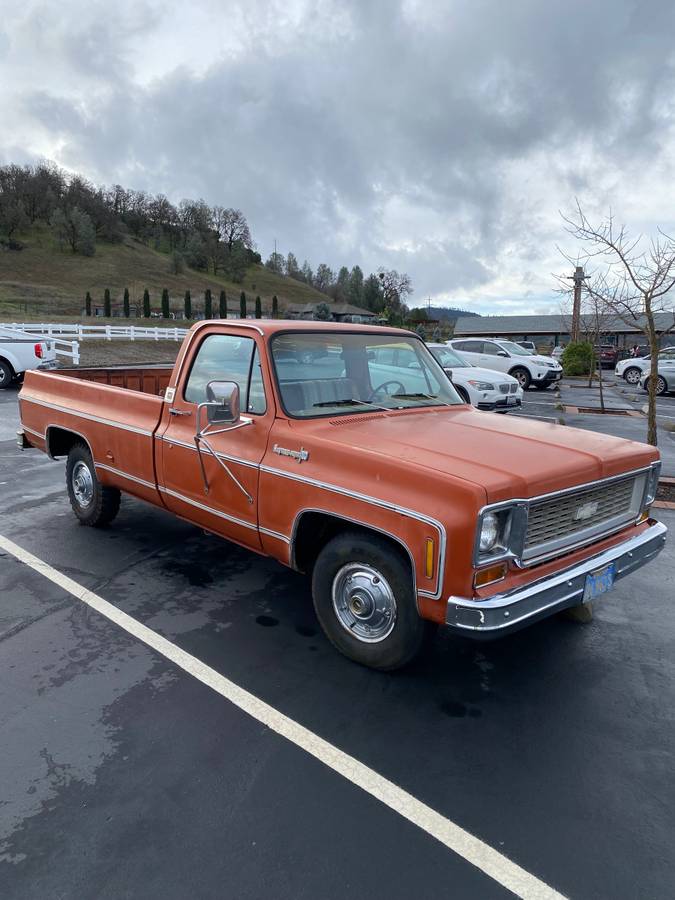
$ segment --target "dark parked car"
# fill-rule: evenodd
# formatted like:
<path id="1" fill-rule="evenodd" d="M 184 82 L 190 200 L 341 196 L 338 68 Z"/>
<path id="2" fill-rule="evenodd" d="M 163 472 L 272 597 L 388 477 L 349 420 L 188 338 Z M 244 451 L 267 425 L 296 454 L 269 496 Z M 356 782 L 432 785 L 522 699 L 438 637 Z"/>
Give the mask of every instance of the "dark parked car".
<path id="1" fill-rule="evenodd" d="M 616 346 L 609 344 L 603 344 L 594 346 L 595 357 L 600 359 L 600 363 L 603 368 L 614 368 L 618 360 L 619 353 Z"/>

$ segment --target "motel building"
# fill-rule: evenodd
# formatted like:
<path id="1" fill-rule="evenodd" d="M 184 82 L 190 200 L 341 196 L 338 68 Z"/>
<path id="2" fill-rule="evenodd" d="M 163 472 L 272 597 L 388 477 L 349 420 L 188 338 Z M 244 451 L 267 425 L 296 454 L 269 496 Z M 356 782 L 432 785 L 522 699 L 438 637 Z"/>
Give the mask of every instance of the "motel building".
<path id="1" fill-rule="evenodd" d="M 464 316 L 458 318 L 454 331 L 454 337 L 483 337 L 502 338 L 518 342 L 524 340 L 532 341 L 540 352 L 550 352 L 555 346 L 568 344 L 570 340 L 571 315 L 552 315 L 490 316 Z M 602 329 L 599 338 L 599 343 L 615 345 L 622 353 L 627 355 L 631 347 L 636 344 L 643 346 L 647 343 L 646 337 L 637 327 L 628 325 L 617 316 L 602 316 Z M 675 345 L 675 315 L 671 313 L 655 313 L 657 331 L 661 337 L 661 346 Z M 583 333 L 584 317 L 582 313 L 581 324 Z"/>

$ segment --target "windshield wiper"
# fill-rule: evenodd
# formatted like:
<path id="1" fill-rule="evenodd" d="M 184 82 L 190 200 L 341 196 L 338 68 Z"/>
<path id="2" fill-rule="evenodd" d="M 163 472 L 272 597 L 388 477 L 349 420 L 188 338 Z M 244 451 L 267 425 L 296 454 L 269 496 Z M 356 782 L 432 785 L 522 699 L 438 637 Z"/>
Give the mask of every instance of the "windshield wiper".
<path id="1" fill-rule="evenodd" d="M 438 401 L 438 395 L 431 395 L 419 392 L 417 393 L 400 393 L 389 395 L 394 399 L 418 399 Z M 443 401 L 439 401 L 436 405 L 449 405 Z"/>
<path id="2" fill-rule="evenodd" d="M 326 401 L 313 404 L 313 407 L 319 407 L 342 406 L 347 404 L 354 405 L 360 405 L 382 411 L 390 411 L 391 407 L 385 407 L 357 399 L 353 398 L 345 399 L 330 401 Z"/>

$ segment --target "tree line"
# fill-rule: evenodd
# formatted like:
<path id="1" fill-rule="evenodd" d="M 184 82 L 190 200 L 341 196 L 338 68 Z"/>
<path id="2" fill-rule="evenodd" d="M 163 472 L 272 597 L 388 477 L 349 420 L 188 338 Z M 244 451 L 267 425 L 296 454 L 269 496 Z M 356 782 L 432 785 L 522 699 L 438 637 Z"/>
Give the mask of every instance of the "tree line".
<path id="1" fill-rule="evenodd" d="M 306 259 L 301 267 L 294 253 L 290 251 L 286 256 L 274 251 L 265 262 L 265 266 L 272 271 L 309 285 L 330 297 L 337 302 L 343 302 L 362 307 L 391 318 L 404 317 L 407 311 L 406 300 L 413 291 L 411 279 L 407 274 L 381 268 L 365 277 L 362 269 L 357 264 L 350 269 L 343 265 L 336 273 L 327 263 L 320 263 L 314 271 Z"/>
<path id="2" fill-rule="evenodd" d="M 79 175 L 67 173 L 53 163 L 44 161 L 32 166 L 11 164 L 0 167 L 0 242 L 11 250 L 20 250 L 22 245 L 17 237 L 26 229 L 41 221 L 49 226 L 59 247 L 65 252 L 90 256 L 95 254 L 97 240 L 118 243 L 130 237 L 169 254 L 170 271 L 179 275 L 185 266 L 223 276 L 236 283 L 242 283 L 249 265 L 261 263 L 247 220 L 241 210 L 188 199 L 174 205 L 165 195 L 127 189 L 118 184 L 108 187 L 96 185 Z M 314 270 L 307 260 L 300 266 L 294 253 L 282 254 L 274 251 L 264 264 L 269 270 L 306 284 L 336 301 L 364 307 L 395 321 L 404 318 L 407 311 L 406 300 L 414 290 L 408 274 L 382 268 L 366 276 L 359 266 L 343 266 L 335 273 L 327 263 L 320 263 Z"/>
<path id="3" fill-rule="evenodd" d="M 223 319 L 228 318 L 228 304 L 226 290 L 221 290 L 216 304 L 211 289 L 207 288 L 204 292 L 203 313 L 193 308 L 191 290 L 186 288 L 183 299 L 183 318 L 188 319 L 199 318 L 210 319 L 215 317 Z M 160 316 L 165 319 L 175 318 L 175 309 L 172 310 L 170 294 L 168 288 L 163 289 L 161 295 L 161 315 L 152 309 L 150 291 L 146 288 L 143 293 L 141 317 L 148 318 Z M 106 287 L 103 298 L 103 316 L 110 318 L 113 314 L 113 303 L 110 290 Z M 130 318 L 132 306 L 129 289 L 125 288 L 123 293 L 122 310 L 123 317 Z M 248 318 L 248 300 L 246 292 L 242 290 L 239 299 L 239 318 Z M 95 315 L 95 305 L 90 291 L 86 291 L 84 315 L 89 316 Z M 262 298 L 257 294 L 254 303 L 254 318 L 263 317 Z M 278 297 L 274 295 L 271 302 L 271 318 L 279 318 L 280 314 Z"/>
<path id="4" fill-rule="evenodd" d="M 9 249 L 22 249 L 17 237 L 26 228 L 41 222 L 49 225 L 60 248 L 89 257 L 96 253 L 96 240 L 120 243 L 128 236 L 169 253 L 171 266 L 177 275 L 186 266 L 225 275 L 232 281 L 242 282 L 248 265 L 261 262 L 261 256 L 256 252 L 248 223 L 241 210 L 222 206 L 210 206 L 203 200 L 182 200 L 176 207 L 165 195 L 126 189 L 117 184 L 110 187 L 98 186 L 79 175 L 70 175 L 48 161 L 31 166 L 11 164 L 0 167 L 0 234 Z"/>

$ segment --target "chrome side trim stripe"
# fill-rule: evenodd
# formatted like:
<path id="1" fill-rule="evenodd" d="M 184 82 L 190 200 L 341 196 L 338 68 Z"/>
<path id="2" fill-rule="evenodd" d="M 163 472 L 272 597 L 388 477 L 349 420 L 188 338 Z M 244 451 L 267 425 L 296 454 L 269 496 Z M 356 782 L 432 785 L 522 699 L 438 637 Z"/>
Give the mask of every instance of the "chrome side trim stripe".
<path id="1" fill-rule="evenodd" d="M 158 485 L 158 489 L 163 493 L 187 504 L 237 525 L 247 528 L 254 531 L 260 531 L 257 525 L 237 518 L 205 505 L 161 485 Z"/>
<path id="2" fill-rule="evenodd" d="M 291 541 L 290 538 L 280 533 L 263 527 L 259 527 L 259 532 L 268 536 L 274 538 L 283 542 L 290 546 Z"/>
<path id="3" fill-rule="evenodd" d="M 257 469 L 261 468 L 259 464 L 231 455 L 218 452 L 217 457 L 226 461 L 236 463 L 249 468 Z M 155 438 L 163 441 L 192 451 L 197 452 L 195 444 L 174 439 L 163 435 L 155 434 Z"/>
<path id="4" fill-rule="evenodd" d="M 69 408 L 46 402 L 30 396 L 21 395 L 21 401 L 29 402 L 59 412 L 76 416 L 76 417 L 106 425 L 148 437 L 152 437 L 154 432 L 141 429 L 136 427 L 86 413 Z M 53 427 L 65 427 L 60 424 Z"/>
<path id="5" fill-rule="evenodd" d="M 155 491 L 157 490 L 157 485 L 153 483 L 149 482 L 105 464 L 94 462 L 95 468 L 104 470 L 118 476 L 136 483 L 142 486 Z"/>

